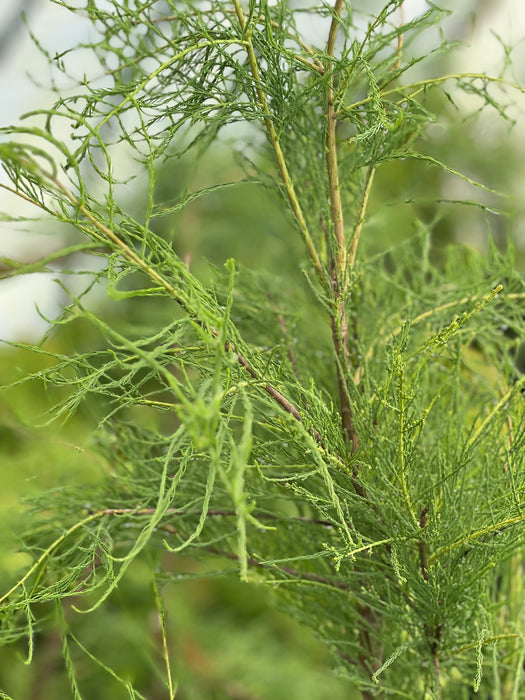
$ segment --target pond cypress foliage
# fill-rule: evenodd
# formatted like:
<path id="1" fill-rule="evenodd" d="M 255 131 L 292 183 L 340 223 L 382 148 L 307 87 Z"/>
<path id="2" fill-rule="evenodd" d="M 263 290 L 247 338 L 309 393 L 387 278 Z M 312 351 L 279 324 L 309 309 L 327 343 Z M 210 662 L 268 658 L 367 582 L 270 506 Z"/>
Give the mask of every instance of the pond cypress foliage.
<path id="1" fill-rule="evenodd" d="M 95 418 L 88 448 L 104 476 L 94 484 L 44 493 L 30 503 L 19 538 L 32 564 L 0 594 L 1 643 L 27 642 L 31 659 L 34 635 L 51 621 L 58 629 L 72 697 L 84 697 L 76 651 L 115 674 L 99 653 L 72 633 L 72 617 L 108 607 L 136 559 L 147 562 L 161 620 L 165 585 L 180 576 L 170 563 L 185 553 L 208 562 L 209 576 L 234 568 L 243 583 L 268 585 L 276 605 L 310 628 L 332 652 L 337 670 L 366 698 L 519 698 L 524 656 L 522 559 L 525 482 L 524 379 L 514 365 L 524 335 L 524 282 L 516 270 L 513 247 L 490 244 L 486 256 L 460 245 L 436 246 L 434 227 L 452 206 L 474 209 L 485 223 L 503 206 L 493 183 L 480 184 L 443 159 L 425 130 L 442 119 L 460 91 L 476 97 L 476 110 L 495 110 L 503 119 L 516 85 L 480 74 L 436 75 L 434 55 L 452 48 L 444 43 L 425 57 L 414 52 L 446 14 L 431 4 L 422 16 L 404 23 L 400 0 L 360 13 L 348 2 L 308 4 L 230 0 L 90 0 L 86 3 L 54 2 L 92 21 L 91 44 L 71 48 L 97 56 L 98 74 L 78 81 L 70 76 L 69 52 L 49 57 L 64 85 L 54 104 L 1 131 L 0 157 L 11 184 L 1 186 L 34 206 L 65 244 L 30 265 L 3 260 L 8 275 L 51 271 L 69 300 L 36 352 L 52 356 L 50 367 L 24 379 L 57 387 L 49 418 L 62 421 L 88 404 Z M 241 202 L 260 190 L 266 203 L 231 235 L 215 221 L 225 197 Z M 177 693 L 165 623 L 161 624 L 164 661 L 158 665 L 169 698 Z M 440 176 L 465 184 L 472 196 L 452 203 L 440 194 Z M 67 330 L 80 339 L 71 354 L 55 353 L 49 339 Z M 209 205 L 204 231 L 191 223 Z M 121 679 L 131 697 L 145 697 L 128 679 Z M 220 156 L 229 165 L 224 174 L 209 164 Z M 96 289 L 108 292 L 105 305 L 93 301 Z"/>

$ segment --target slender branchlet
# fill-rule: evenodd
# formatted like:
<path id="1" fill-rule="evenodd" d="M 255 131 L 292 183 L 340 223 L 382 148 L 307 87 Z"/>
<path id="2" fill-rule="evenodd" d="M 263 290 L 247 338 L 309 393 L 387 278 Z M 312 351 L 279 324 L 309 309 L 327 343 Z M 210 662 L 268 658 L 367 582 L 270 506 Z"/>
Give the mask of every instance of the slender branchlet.
<path id="1" fill-rule="evenodd" d="M 403 33 L 399 31 L 397 42 L 396 62 L 394 66 L 394 70 L 399 70 L 401 67 L 403 48 Z M 404 24 L 404 4 L 402 1 L 398 8 L 399 18 L 399 26 L 402 28 Z"/>

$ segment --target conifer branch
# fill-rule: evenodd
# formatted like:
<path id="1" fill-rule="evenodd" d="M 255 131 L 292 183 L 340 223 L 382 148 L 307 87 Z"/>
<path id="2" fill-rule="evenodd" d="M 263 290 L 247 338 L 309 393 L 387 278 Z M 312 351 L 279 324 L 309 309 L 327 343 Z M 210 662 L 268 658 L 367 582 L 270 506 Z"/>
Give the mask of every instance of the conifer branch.
<path id="1" fill-rule="evenodd" d="M 266 95 L 262 87 L 258 64 L 253 43 L 251 37 L 251 30 L 247 31 L 246 19 L 239 0 L 233 0 L 237 18 L 239 22 L 247 52 L 250 69 L 253 77 L 256 91 L 264 117 L 264 122 L 288 199 L 310 258 L 320 281 L 325 284 L 325 272 L 307 225 L 302 209 L 293 184 L 272 118 Z"/>
<path id="2" fill-rule="evenodd" d="M 477 80 L 483 83 L 492 83 L 503 87 L 507 87 L 521 93 L 525 93 L 525 87 L 501 77 L 490 76 L 486 74 L 469 72 L 461 74 L 459 73 L 416 81 L 405 85 L 389 89 L 384 89 L 388 83 L 384 84 L 380 90 L 380 97 L 382 98 L 401 93 L 399 100 L 401 102 L 407 99 L 414 99 L 423 92 L 432 87 L 437 87 L 443 83 L 452 81 L 457 83 L 468 80 L 475 81 Z M 367 97 L 347 105 L 344 109 L 349 111 L 368 104 L 374 99 L 374 96 L 367 96 Z M 396 79 L 392 76 L 390 83 Z M 406 93 L 412 90 L 409 95 Z"/>
<path id="3" fill-rule="evenodd" d="M 66 197 L 74 208 L 79 212 L 105 237 L 120 250 L 124 258 L 131 262 L 141 269 L 155 282 L 165 289 L 169 295 L 185 312 L 197 324 L 202 325 L 202 321 L 197 317 L 177 290 L 161 275 L 129 246 L 110 228 L 100 221 L 82 204 L 77 200 L 61 182 L 50 173 L 40 169 L 41 174 L 50 182 Z M 280 392 L 263 378 L 237 349 L 233 343 L 227 342 L 225 347 L 227 351 L 236 354 L 239 363 L 264 389 L 277 403 L 299 423 L 303 423 L 303 419 L 298 409 Z M 314 426 L 307 426 L 306 429 L 320 446 L 325 448 L 325 444 L 319 431 Z M 207 329 L 216 337 L 220 337 L 219 331 L 211 326 Z M 334 455 L 344 469 L 347 470 L 342 461 L 338 456 Z M 56 213 L 49 209 L 48 212 L 56 217 Z M 25 195 L 26 200 L 33 201 Z"/>
<path id="4" fill-rule="evenodd" d="M 65 673 L 76 697 L 83 691 L 69 642 L 74 639 L 86 657 L 135 692 L 74 630 L 93 623 L 90 614 L 76 615 L 67 598 L 82 598 L 83 613 L 102 605 L 140 558 L 162 627 L 156 636 L 165 695 L 177 694 L 161 582 L 175 582 L 171 555 L 157 556 L 159 547 L 207 558 L 216 574 L 235 568 L 240 577 L 270 584 L 280 605 L 313 629 L 338 657 L 340 668 L 367 700 L 384 696 L 464 696 L 475 685 L 481 695 L 515 693 L 525 652 L 519 644 L 523 601 L 520 552 L 525 492 L 524 379 L 515 361 L 524 334 L 524 279 L 514 268 L 513 252 L 489 244 L 486 257 L 461 247 L 441 249 L 436 264 L 433 245 L 439 207 L 462 204 L 431 195 L 412 198 L 403 185 L 374 176 L 379 163 L 395 167 L 401 183 L 419 167 L 421 191 L 441 177 L 458 177 L 491 199 L 479 205 L 482 216 L 503 211 L 497 191 L 482 182 L 495 178 L 493 164 L 476 180 L 448 166 L 441 143 L 425 148 L 425 126 L 440 121 L 451 83 L 506 118 L 508 81 L 475 74 L 439 76 L 402 85 L 404 73 L 419 57 L 402 53 L 440 14 L 436 7 L 404 24 L 401 0 L 385 0 L 381 12 L 362 12 L 341 0 L 326 8 L 218 1 L 206 10 L 192 2 L 171 8 L 159 0 L 137 3 L 92 0 L 87 11 L 98 37 L 90 44 L 100 64 L 102 81 L 81 81 L 50 108 L 28 114 L 24 125 L 1 128 L 0 158 L 10 181 L 0 187 L 85 236 L 28 262 L 0 259 L 1 274 L 53 273 L 69 301 L 33 353 L 29 373 L 7 387 L 22 394 L 27 381 L 43 382 L 50 420 L 76 413 L 75 424 L 93 435 L 81 458 L 96 465 L 97 479 L 89 484 L 37 495 L 21 521 L 20 543 L 31 563 L 0 598 L 0 644 L 25 639 L 40 671 L 41 652 L 32 639 L 45 623 L 49 603 L 69 609 L 59 617 Z M 262 188 L 278 194 L 282 212 L 290 211 L 313 273 L 304 286 L 294 240 Z M 304 14 L 330 20 L 325 51 L 316 49 L 300 32 Z M 218 169 L 241 153 L 246 178 L 224 176 Z M 105 283 L 109 300 L 103 310 L 86 294 Z M 391 203 L 403 205 L 399 246 L 387 237 L 400 221 Z M 54 443 L 77 445 L 66 423 Z M 67 75 L 68 51 L 54 60 L 55 68 Z M 419 204 L 431 202 L 435 217 L 422 216 Z M 229 195 L 249 182 L 258 185 L 248 194 Z M 364 221 L 376 230 L 372 240 L 363 240 Z M 15 225 L 28 225 L 26 217 L 1 215 Z M 33 435 L 28 427 L 16 431 L 17 443 Z M 131 169 L 119 158 L 126 148 L 134 160 Z M 99 256 L 94 266 L 77 260 L 85 254 Z M 89 399 L 89 418 L 76 410 Z M 61 8 L 76 11 L 67 0 L 55 0 Z M 374 186 L 374 219 L 367 215 Z M 201 276 L 200 259 L 213 259 Z M 191 249 L 192 270 L 181 252 Z M 72 292 L 63 277 L 74 274 Z M 447 226 L 456 222 L 447 208 Z"/>
<path id="5" fill-rule="evenodd" d="M 307 53 L 311 56 L 313 60 L 309 61 L 302 56 L 295 54 L 294 58 L 304 64 L 310 69 L 324 75 L 324 67 L 320 61 L 316 58 L 315 53 L 311 47 L 303 41 L 301 37 L 287 30 L 287 35 L 294 41 Z M 152 20 L 153 24 L 158 24 L 162 22 L 169 22 L 176 21 L 180 17 L 179 13 L 161 16 Z M 236 14 L 237 10 L 228 8 L 221 8 L 220 12 L 226 15 L 232 14 Z M 267 18 L 262 14 L 253 20 L 256 22 L 264 24 Z M 282 27 L 278 22 L 271 20 L 270 25 L 274 28 L 279 29 Z M 135 24 L 141 24 L 136 19 Z M 123 67 L 122 65 L 119 69 Z M 143 58 L 144 56 L 139 57 Z"/>

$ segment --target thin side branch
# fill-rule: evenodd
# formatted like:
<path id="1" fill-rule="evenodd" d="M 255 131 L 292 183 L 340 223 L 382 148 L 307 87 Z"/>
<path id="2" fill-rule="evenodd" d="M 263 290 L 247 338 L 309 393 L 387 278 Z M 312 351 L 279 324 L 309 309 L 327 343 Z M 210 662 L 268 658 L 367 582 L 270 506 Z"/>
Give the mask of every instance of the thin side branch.
<path id="1" fill-rule="evenodd" d="M 368 205 L 369 197 L 373 182 L 376 168 L 375 165 L 370 165 L 365 176 L 365 185 L 361 201 L 356 218 L 356 226 L 350 245 L 348 253 L 348 264 L 351 268 L 354 266 L 361 232 L 363 226 Z"/>
<path id="2" fill-rule="evenodd" d="M 302 572 L 292 567 L 281 565 L 277 565 L 260 561 L 254 557 L 248 557 L 246 562 L 250 565 L 258 568 L 269 569 L 273 572 L 279 572 L 300 581 L 312 582 L 331 587 L 342 591 L 346 591 L 350 590 L 350 586 L 346 582 L 336 579 L 330 579 L 321 575 L 312 573 Z M 221 550 L 211 546 L 206 546 L 202 548 L 216 555 L 221 556 L 234 561 L 238 561 L 238 555 L 227 551 Z M 169 525 L 160 525 L 157 529 L 176 535 L 181 536 L 181 532 Z"/>
<path id="3" fill-rule="evenodd" d="M 398 36 L 397 50 L 396 54 L 397 58 L 394 68 L 394 70 L 399 70 L 401 66 L 402 57 L 404 40 L 403 34 L 401 31 Z M 402 2 L 398 8 L 399 16 L 399 22 L 401 28 L 404 24 L 404 11 L 403 7 L 404 3 Z"/>
<path id="4" fill-rule="evenodd" d="M 201 326 L 201 321 L 196 317 L 177 291 L 167 280 L 145 261 L 113 231 L 99 220 L 83 205 L 69 191 L 59 180 L 50 173 L 40 169 L 41 174 L 71 203 L 73 207 L 85 217 L 92 226 L 119 249 L 122 255 L 128 260 L 144 271 L 147 275 L 166 291 L 170 296 L 185 312 L 191 318 Z M 266 381 L 240 352 L 238 352 L 233 343 L 228 342 L 225 349 L 236 354 L 239 364 L 245 368 L 249 374 L 261 384 L 266 392 L 288 413 L 300 423 L 304 424 L 302 416 L 295 406 L 280 392 Z M 326 450 L 322 436 L 314 426 L 305 426 L 307 430 L 319 446 Z M 339 456 L 331 455 L 346 472 L 347 468 Z M 215 337 L 219 337 L 219 331 L 212 327 L 207 328 Z M 14 192 L 26 199 L 30 199 L 22 193 Z M 52 210 L 48 210 L 51 214 L 56 215 Z"/>

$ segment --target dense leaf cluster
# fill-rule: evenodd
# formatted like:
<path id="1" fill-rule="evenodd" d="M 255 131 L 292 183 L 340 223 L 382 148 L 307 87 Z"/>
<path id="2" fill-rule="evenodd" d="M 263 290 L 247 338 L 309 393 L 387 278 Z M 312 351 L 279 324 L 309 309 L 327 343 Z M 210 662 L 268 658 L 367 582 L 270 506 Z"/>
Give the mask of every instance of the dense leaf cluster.
<path id="1" fill-rule="evenodd" d="M 103 467 L 104 480 L 92 487 L 46 494 L 33 503 L 22 544 L 34 563 L 1 597 L 2 642 L 33 636 L 55 606 L 74 595 L 77 607 L 95 609 L 107 602 L 135 560 L 147 554 L 160 584 L 172 578 L 166 557 L 186 551 L 197 557 L 230 562 L 243 581 L 271 584 L 277 604 L 314 629 L 364 697 L 467 697 L 472 686 L 484 697 L 518 697 L 523 655 L 519 550 L 523 540 L 525 472 L 523 381 L 513 362 L 525 330 L 521 307 L 525 292 L 511 253 L 491 247 L 487 258 L 456 246 L 437 257 L 430 227 L 420 220 L 417 201 L 405 202 L 415 232 L 396 247 L 370 240 L 376 221 L 388 221 L 389 208 L 374 191 L 374 176 L 385 168 L 416 167 L 462 177 L 427 148 L 422 137 L 447 86 L 474 92 L 504 113 L 486 76 L 469 75 L 411 81 L 404 76 L 420 61 L 404 57 L 412 39 L 442 17 L 435 7 L 413 22 L 399 26 L 396 0 L 369 17 L 342 3 L 296 10 L 291 3 L 89 1 L 84 9 L 58 2 L 93 22 L 92 48 L 102 72 L 19 126 L 2 129 L 0 156 L 14 192 L 69 228 L 65 246 L 29 267 L 10 262 L 10 275 L 47 269 L 79 251 L 102 260 L 82 293 L 62 284 L 70 300 L 54 327 L 93 327 L 78 352 L 60 357 L 37 377 L 66 391 L 64 400 L 51 408 L 53 417 L 67 417 L 88 402 L 97 418 L 90 447 Z M 278 235 L 288 242 L 289 258 L 250 271 L 223 249 L 224 266 L 197 273 L 176 240 L 186 213 L 233 190 L 240 199 L 247 182 L 270 191 L 287 213 Z M 218 142 L 236 154 L 231 181 L 212 180 L 206 173 L 206 152 Z M 82 696 L 69 650 L 69 626 L 61 616 L 64 654 L 74 697 Z M 87 293 L 105 283 L 111 302 L 95 311 Z M 314 46 L 299 31 L 308 17 L 322 29 Z M 130 206 L 126 196 L 135 177 L 145 191 L 140 203 Z M 235 233 L 264 248 L 264 220 L 259 229 Z M 68 53 L 53 59 L 60 72 L 71 72 Z M 167 657 L 166 683 L 173 697 L 175 686 Z M 160 175 L 170 161 L 171 187 Z"/>

